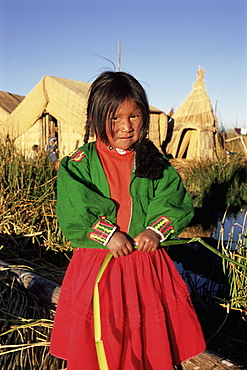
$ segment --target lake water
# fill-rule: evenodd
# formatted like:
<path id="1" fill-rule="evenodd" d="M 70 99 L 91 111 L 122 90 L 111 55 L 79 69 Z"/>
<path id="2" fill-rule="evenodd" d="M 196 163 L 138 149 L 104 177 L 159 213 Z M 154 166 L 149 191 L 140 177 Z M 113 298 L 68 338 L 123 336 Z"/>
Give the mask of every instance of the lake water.
<path id="1" fill-rule="evenodd" d="M 224 224 L 222 229 L 222 219 L 218 220 L 217 224 L 216 229 L 212 234 L 212 237 L 217 240 L 218 240 L 219 236 L 223 237 L 223 240 L 232 244 L 233 249 L 236 245 L 239 239 L 241 238 L 243 244 L 245 243 L 244 236 L 246 228 L 247 216 L 247 212 L 246 210 L 242 210 L 235 216 L 228 215 L 225 220 Z"/>
<path id="2" fill-rule="evenodd" d="M 247 211 L 242 209 L 236 216 L 230 215 L 227 216 L 222 225 L 222 219 L 218 220 L 215 230 L 213 232 L 211 237 L 216 240 L 220 238 L 225 244 L 230 243 L 232 250 L 236 247 L 238 241 L 241 239 L 243 245 L 246 244 L 246 240 L 245 236 L 247 220 Z M 195 289 L 200 296 L 211 296 L 215 295 L 217 296 L 222 287 L 218 282 L 206 277 L 201 274 L 194 271 L 184 268 L 184 262 L 174 262 L 180 274 L 186 282 L 190 291 Z M 202 249 L 207 247 L 200 246 L 201 250 Z M 193 258 L 194 257 L 190 255 L 188 258 Z M 182 246 L 182 248 L 186 248 L 186 246 Z"/>

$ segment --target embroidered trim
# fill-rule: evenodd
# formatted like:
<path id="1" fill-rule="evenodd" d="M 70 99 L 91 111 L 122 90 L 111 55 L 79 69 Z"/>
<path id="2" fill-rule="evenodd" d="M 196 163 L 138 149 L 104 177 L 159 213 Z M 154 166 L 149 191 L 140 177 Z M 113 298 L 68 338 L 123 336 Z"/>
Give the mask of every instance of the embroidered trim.
<path id="1" fill-rule="evenodd" d="M 106 219 L 106 216 L 104 216 L 100 217 L 100 220 L 95 223 L 92 228 L 94 231 L 89 233 L 88 238 L 89 236 L 89 239 L 93 240 L 105 246 L 108 242 L 111 237 L 115 231 L 117 227 L 111 223 L 111 222 Z"/>
<path id="2" fill-rule="evenodd" d="M 168 232 L 165 236 L 162 241 L 166 240 L 170 235 L 171 234 L 173 234 L 175 232 L 173 228 L 172 230 L 169 230 Z"/>
<path id="3" fill-rule="evenodd" d="M 171 220 L 164 216 L 162 216 L 157 220 L 153 223 L 153 224 L 146 228 L 149 228 L 158 233 L 161 237 L 161 242 L 164 241 L 169 234 L 174 232 L 174 228 L 171 224 L 170 226 Z M 166 235 L 167 233 L 168 235 Z"/>
<path id="4" fill-rule="evenodd" d="M 68 156 L 70 159 L 76 162 L 80 162 L 86 155 L 83 151 L 79 150 L 74 150 L 76 151 L 71 152 Z"/>

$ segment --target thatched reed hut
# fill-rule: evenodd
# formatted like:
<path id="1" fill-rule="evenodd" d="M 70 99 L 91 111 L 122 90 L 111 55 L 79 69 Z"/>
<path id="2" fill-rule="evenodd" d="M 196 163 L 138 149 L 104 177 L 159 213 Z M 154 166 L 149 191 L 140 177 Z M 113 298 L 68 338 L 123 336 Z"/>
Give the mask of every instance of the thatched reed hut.
<path id="1" fill-rule="evenodd" d="M 163 151 L 171 158 L 193 159 L 195 158 L 199 159 L 208 158 L 214 159 L 220 147 L 218 139 L 218 127 L 216 118 L 208 95 L 205 87 L 204 78 L 205 71 L 200 67 L 197 73 L 197 79 L 193 86 L 192 90 L 186 99 L 176 111 L 170 114 L 168 122 L 167 136 L 162 146 Z"/>
<path id="2" fill-rule="evenodd" d="M 10 139 L 14 141 L 16 147 L 24 153 L 29 153 L 34 144 L 38 145 L 40 149 L 44 149 L 48 143 L 50 137 L 56 137 L 59 147 L 60 154 L 63 155 L 75 149 L 81 142 L 83 137 L 82 133 L 85 120 L 85 113 L 87 94 L 90 84 L 85 82 L 75 81 L 57 77 L 45 76 L 42 79 L 9 116 L 5 122 L 5 134 L 9 135 Z"/>
<path id="3" fill-rule="evenodd" d="M 59 157 L 61 158 L 68 153 L 83 144 L 84 130 L 86 119 L 86 114 L 87 96 L 90 83 L 49 76 L 44 76 L 43 78 L 7 118 L 5 121 L 5 135 L 9 135 L 10 139 L 14 141 L 15 145 L 24 153 L 28 154 L 33 145 L 38 145 L 40 149 L 44 149 L 48 143 L 50 137 L 55 137 L 58 144 Z M 164 139 L 166 128 L 167 116 L 160 110 L 150 106 L 151 126 L 149 137 L 160 148 L 161 144 Z"/>

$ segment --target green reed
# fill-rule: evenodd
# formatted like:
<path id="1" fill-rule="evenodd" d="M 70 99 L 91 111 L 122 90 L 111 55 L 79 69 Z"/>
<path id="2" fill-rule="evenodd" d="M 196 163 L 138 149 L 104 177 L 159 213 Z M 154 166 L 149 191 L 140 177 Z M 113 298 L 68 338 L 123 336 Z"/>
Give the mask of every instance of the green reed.
<path id="1" fill-rule="evenodd" d="M 243 312 L 247 316 L 247 213 L 245 211 L 242 226 L 236 223 L 232 224 L 231 228 L 228 234 L 228 239 L 224 241 L 224 226 L 226 215 L 224 215 L 218 241 L 218 250 L 220 249 L 224 257 L 222 260 L 224 272 L 229 288 L 229 298 L 225 300 L 227 302 L 222 304 L 229 308 L 239 310 Z M 234 232 L 237 227 L 239 231 L 234 238 Z"/>
<path id="2" fill-rule="evenodd" d="M 0 145 L 0 211 L 2 216 L 0 222 L 0 234 L 17 235 L 33 235 L 34 238 L 38 238 L 39 242 L 49 248 L 59 248 L 65 241 L 57 222 L 55 213 L 56 201 L 56 184 L 57 174 L 53 167 L 48 163 L 45 153 L 41 154 L 38 159 L 34 162 L 27 159 L 15 149 L 14 145 Z"/>
<path id="3" fill-rule="evenodd" d="M 191 166 L 187 167 L 183 175 L 184 184 L 192 197 L 195 207 L 202 208 L 207 208 L 211 207 L 219 211 L 225 210 L 227 205 L 230 205 L 230 209 L 234 209 L 239 207 L 243 204 L 247 202 L 247 169 L 246 160 L 242 157 L 236 155 L 231 157 L 227 156 L 222 156 L 214 161 L 209 159 L 203 160 L 195 160 Z"/>

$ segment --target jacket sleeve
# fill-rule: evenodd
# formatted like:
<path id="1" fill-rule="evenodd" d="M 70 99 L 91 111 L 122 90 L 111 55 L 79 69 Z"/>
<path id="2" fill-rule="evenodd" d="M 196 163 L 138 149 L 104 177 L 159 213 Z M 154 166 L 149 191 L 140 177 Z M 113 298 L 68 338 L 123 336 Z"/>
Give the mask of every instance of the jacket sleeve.
<path id="1" fill-rule="evenodd" d="M 185 189 L 180 176 L 172 166 L 168 164 L 165 168 L 163 178 L 157 181 L 155 188 L 155 193 L 153 198 L 149 204 L 146 217 L 146 222 L 147 228 L 153 229 L 155 231 L 160 235 L 162 241 L 168 238 L 173 238 L 179 235 L 182 231 L 190 222 L 194 214 L 194 210 L 193 203 L 188 193 Z"/>
<path id="2" fill-rule="evenodd" d="M 88 158 L 83 151 L 77 151 L 77 157 L 67 157 L 63 158 L 59 166 L 57 186 L 57 215 L 59 223 L 64 234 L 73 245 L 80 246 L 92 244 L 90 246 L 95 248 L 105 246 L 116 228 L 115 224 L 116 218 L 116 205 L 112 200 L 104 196 L 91 182 L 90 169 Z"/>

